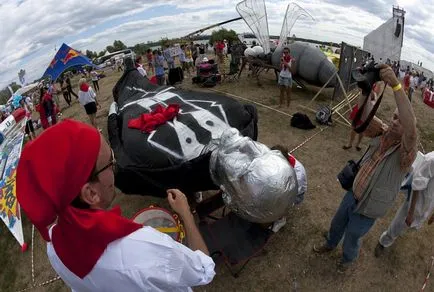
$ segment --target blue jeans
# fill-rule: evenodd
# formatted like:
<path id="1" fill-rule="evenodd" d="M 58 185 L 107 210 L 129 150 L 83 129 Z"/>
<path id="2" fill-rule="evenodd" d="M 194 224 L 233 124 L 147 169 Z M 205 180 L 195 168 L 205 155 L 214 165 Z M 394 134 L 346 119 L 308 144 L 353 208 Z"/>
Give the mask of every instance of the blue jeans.
<path id="1" fill-rule="evenodd" d="M 357 204 L 352 191 L 348 191 L 344 197 L 331 223 L 330 229 L 328 233 L 327 245 L 331 248 L 335 249 L 344 236 L 343 249 L 343 263 L 353 262 L 358 256 L 361 244 L 360 240 L 371 228 L 375 224 L 375 219 L 369 218 L 363 215 L 353 212 L 357 205 Z"/>

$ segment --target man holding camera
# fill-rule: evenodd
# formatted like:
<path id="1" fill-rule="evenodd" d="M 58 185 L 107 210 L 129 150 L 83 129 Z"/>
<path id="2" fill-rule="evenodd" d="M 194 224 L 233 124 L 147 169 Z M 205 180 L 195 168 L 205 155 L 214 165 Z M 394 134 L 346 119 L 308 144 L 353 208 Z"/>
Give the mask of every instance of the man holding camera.
<path id="1" fill-rule="evenodd" d="M 318 253 L 325 253 L 334 250 L 343 237 L 343 256 L 338 264 L 338 272 L 344 273 L 358 257 L 361 244 L 361 239 L 371 228 L 374 224 L 376 219 L 384 216 L 393 204 L 405 176 L 409 171 L 417 153 L 417 143 L 416 121 L 412 107 L 399 81 L 391 68 L 383 63 L 375 68 L 379 70 L 379 79 L 392 87 L 397 108 L 394 113 L 389 126 L 385 124 L 379 119 L 375 117 L 364 132 L 364 136 L 372 138 L 369 147 L 360 164 L 360 168 L 355 178 L 352 189 L 346 193 L 331 223 L 326 242 L 320 247 L 314 247 L 314 251 Z"/>

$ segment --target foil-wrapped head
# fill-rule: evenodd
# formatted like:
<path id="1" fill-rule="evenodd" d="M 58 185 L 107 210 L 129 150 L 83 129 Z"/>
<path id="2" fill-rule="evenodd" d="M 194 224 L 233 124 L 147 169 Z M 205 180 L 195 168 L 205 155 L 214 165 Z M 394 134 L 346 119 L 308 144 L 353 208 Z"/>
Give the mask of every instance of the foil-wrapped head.
<path id="1" fill-rule="evenodd" d="M 272 151 L 266 146 L 247 137 L 241 136 L 237 129 L 231 128 L 224 131 L 220 139 L 216 142 L 216 148 L 212 153 L 210 163 L 211 176 L 215 184 L 221 187 L 224 193 L 223 197 L 226 205 L 239 216 L 251 222 L 262 223 L 270 223 L 286 215 L 289 207 L 294 202 L 298 187 L 295 172 L 288 162 L 279 151 Z"/>

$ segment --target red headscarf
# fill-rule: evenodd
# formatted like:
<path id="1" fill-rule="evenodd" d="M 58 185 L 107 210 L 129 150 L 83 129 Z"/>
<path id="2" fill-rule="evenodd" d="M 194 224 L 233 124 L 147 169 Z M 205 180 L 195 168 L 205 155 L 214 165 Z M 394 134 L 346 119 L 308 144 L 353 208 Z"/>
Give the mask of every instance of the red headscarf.
<path id="1" fill-rule="evenodd" d="M 24 211 L 46 241 L 50 241 L 47 227 L 57 221 L 52 233 L 52 242 L 56 253 L 67 268 L 82 279 L 91 271 L 109 243 L 125 236 L 139 229 L 141 226 L 120 216 L 120 208 L 115 208 L 109 211 L 90 209 L 78 209 L 71 206 L 71 202 L 78 196 L 82 187 L 88 180 L 95 166 L 100 149 L 101 143 L 100 135 L 96 129 L 85 124 L 71 120 L 66 120 L 43 132 L 39 137 L 25 146 L 18 165 L 17 174 L 17 198 Z M 51 145 L 56 145 L 56 152 L 52 149 Z"/>
<path id="2" fill-rule="evenodd" d="M 89 85 L 86 83 L 82 83 L 80 86 L 80 90 L 84 92 L 87 92 L 89 88 Z"/>
<path id="3" fill-rule="evenodd" d="M 288 154 L 288 160 L 292 168 L 294 168 L 296 163 L 296 159 L 295 158 L 292 154 Z"/>

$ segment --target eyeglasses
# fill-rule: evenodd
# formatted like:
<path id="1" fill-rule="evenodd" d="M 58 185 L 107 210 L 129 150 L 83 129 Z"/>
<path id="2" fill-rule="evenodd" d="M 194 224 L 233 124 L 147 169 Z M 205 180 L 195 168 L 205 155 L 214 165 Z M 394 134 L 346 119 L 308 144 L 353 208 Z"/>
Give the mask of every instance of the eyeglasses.
<path id="1" fill-rule="evenodd" d="M 97 178 L 99 174 L 100 174 L 107 169 L 111 167 L 112 167 L 113 172 L 116 173 L 116 161 L 113 150 L 111 150 L 111 158 L 110 162 L 99 170 L 92 173 L 90 180 L 93 180 Z"/>

